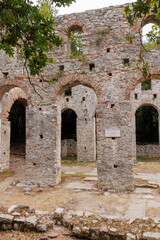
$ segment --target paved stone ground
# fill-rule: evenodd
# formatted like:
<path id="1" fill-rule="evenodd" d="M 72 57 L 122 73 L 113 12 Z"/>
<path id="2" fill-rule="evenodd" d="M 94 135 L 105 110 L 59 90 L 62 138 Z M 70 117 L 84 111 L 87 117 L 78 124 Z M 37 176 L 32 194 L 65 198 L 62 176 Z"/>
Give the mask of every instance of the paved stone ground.
<path id="1" fill-rule="evenodd" d="M 151 217 L 155 218 L 155 217 L 159 218 L 160 216 L 160 200 L 159 189 L 155 189 L 150 187 L 149 188 L 145 187 L 146 188 L 140 187 L 136 187 L 133 193 L 122 193 L 124 194 L 106 192 L 105 191 L 104 196 L 113 200 L 109 207 L 112 209 L 111 214 L 127 218 L 140 218 Z M 85 184 L 84 184 L 77 182 L 72 182 L 65 186 L 68 188 L 74 189 L 89 190 L 96 190 L 91 182 L 96 182 L 97 180 L 97 170 L 98 169 L 94 168 L 91 171 L 87 172 L 83 172 L 84 175 L 90 176 L 92 177 L 88 177 L 84 178 Z M 155 184 L 160 185 L 160 173 L 152 173 L 136 172 L 135 177 L 137 179 L 145 180 L 149 185 Z M 70 169 L 69 175 L 73 175 L 76 174 L 75 167 L 73 173 Z M 154 163 L 152 164 L 160 166 L 160 163 Z M 145 165 L 145 163 L 138 163 L 141 164 Z M 114 206 L 115 201 L 116 202 L 116 206 Z M 106 202 L 106 209 L 108 205 Z M 117 200 L 118 198 L 118 202 L 117 204 Z M 104 209 L 104 207 L 101 208 Z M 65 170 L 65 165 L 64 168 Z"/>
<path id="2" fill-rule="evenodd" d="M 56 187 L 48 189 L 39 189 L 33 188 L 27 195 L 23 187 L 13 187 L 7 191 L 5 190 L 10 184 L 13 179 L 19 179 L 22 183 L 24 174 L 23 169 L 25 169 L 18 164 L 19 168 L 16 168 L 16 162 L 11 164 L 16 173 L 13 177 L 7 179 L 0 184 L 0 204 L 12 205 L 21 203 L 30 205 L 36 209 L 52 211 L 57 207 L 63 207 L 67 210 L 82 211 L 87 211 L 92 212 L 95 214 L 108 215 L 112 217 L 133 218 L 160 218 L 160 199 L 159 188 L 153 188 L 155 183 L 159 185 L 160 183 L 160 173 L 158 173 L 158 169 L 160 169 L 160 163 L 152 164 L 148 166 L 145 162 L 144 169 L 141 164 L 136 168 L 135 174 L 135 178 L 146 182 L 147 183 L 145 187 L 135 187 L 134 192 L 116 193 L 110 192 L 98 191 L 97 184 L 97 171 L 95 163 L 69 164 L 62 164 L 62 183 Z M 146 169 L 150 169 L 150 173 L 146 173 Z M 16 170 L 20 168 L 20 173 Z M 148 184 L 152 179 L 152 184 Z M 151 168 L 153 164 L 154 169 Z"/>

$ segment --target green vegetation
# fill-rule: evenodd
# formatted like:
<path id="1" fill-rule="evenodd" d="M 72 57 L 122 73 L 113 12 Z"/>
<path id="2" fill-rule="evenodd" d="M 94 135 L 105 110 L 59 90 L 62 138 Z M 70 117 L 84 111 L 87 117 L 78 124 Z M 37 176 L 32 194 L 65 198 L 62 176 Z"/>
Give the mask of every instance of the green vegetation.
<path id="1" fill-rule="evenodd" d="M 70 42 L 71 46 L 71 50 L 70 55 L 72 58 L 81 58 L 83 57 L 82 42 L 82 38 L 81 34 L 82 34 L 81 32 L 77 32 L 71 31 Z"/>
<path id="2" fill-rule="evenodd" d="M 135 2 L 131 3 L 131 5 L 127 5 L 124 10 L 124 12 L 126 16 L 126 18 L 132 27 L 137 19 L 141 19 L 142 21 L 141 26 L 143 26 L 143 21 L 146 16 L 153 15 L 155 23 L 159 21 L 160 17 L 160 0 L 138 0 Z M 159 28 L 157 25 L 153 25 L 152 30 L 147 34 L 149 41 L 150 42 L 146 44 L 146 48 L 150 49 L 149 50 L 153 49 L 153 47 L 159 48 L 160 40 L 160 33 Z M 140 53 L 140 57 L 143 64 L 143 67 L 141 67 L 140 68 L 139 63 L 136 63 L 137 68 L 142 72 L 144 78 L 147 78 L 149 74 L 149 72 L 148 63 L 144 61 L 142 54 L 143 47 L 141 47 Z"/>
<path id="3" fill-rule="evenodd" d="M 24 65 L 28 73 L 28 68 L 31 75 L 39 74 L 48 62 L 53 62 L 53 59 L 47 56 L 49 51 L 53 51 L 53 46 L 62 46 L 62 40 L 55 32 L 53 27 L 55 23 L 53 17 L 49 16 L 44 16 L 44 13 L 40 10 L 38 6 L 34 6 L 30 0 L 0 0 L 0 29 L 1 27 L 0 36 L 0 49 L 4 50 L 10 57 L 13 57 L 15 53 L 15 48 L 17 49 L 17 53 L 20 54 L 21 58 L 24 62 Z M 51 0 L 50 3 L 55 4 L 55 7 L 68 6 L 75 0 Z"/>
<path id="4" fill-rule="evenodd" d="M 145 49 L 145 50 L 149 51 L 150 50 L 160 49 L 160 31 L 158 26 L 157 25 L 153 25 L 152 28 L 153 29 L 149 32 L 147 34 L 148 39 L 147 39 L 148 41 L 144 43 L 143 44 L 143 45 Z"/>
<path id="5" fill-rule="evenodd" d="M 58 9 L 54 6 L 56 5 L 53 5 L 51 0 L 38 0 L 39 9 L 42 14 L 45 18 L 56 16 L 58 12 Z"/>
<path id="6" fill-rule="evenodd" d="M 142 82 L 141 85 L 141 89 L 144 90 L 151 90 L 151 79 L 149 79 L 147 80 Z"/>
<path id="7" fill-rule="evenodd" d="M 130 34 L 129 34 L 124 38 L 128 41 L 130 42 L 128 43 L 132 43 L 133 41 L 136 37 L 134 35 Z"/>
<path id="8" fill-rule="evenodd" d="M 95 162 L 88 161 L 82 162 L 78 162 L 77 160 L 77 156 L 73 156 L 71 157 L 66 157 L 62 159 L 62 165 L 66 165 L 79 166 L 88 166 L 88 164 L 93 164 L 93 165 L 97 163 Z"/>
<path id="9" fill-rule="evenodd" d="M 148 41 L 150 42 L 143 43 L 143 45 L 146 51 L 147 50 L 148 51 L 153 50 L 160 49 L 160 44 L 155 43 L 157 42 L 152 42 Z"/>
<path id="10" fill-rule="evenodd" d="M 137 157 L 137 162 L 160 162 L 160 158 L 156 158 L 142 157 Z"/>
<path id="11" fill-rule="evenodd" d="M 129 5 L 126 6 L 124 10 L 125 14 L 126 14 L 126 18 L 130 24 L 130 25 L 134 25 L 136 19 L 144 19 L 142 18 L 152 14 L 157 18 L 159 19 L 160 17 L 160 0 L 137 0 L 137 1 L 132 3 L 131 6 Z"/>

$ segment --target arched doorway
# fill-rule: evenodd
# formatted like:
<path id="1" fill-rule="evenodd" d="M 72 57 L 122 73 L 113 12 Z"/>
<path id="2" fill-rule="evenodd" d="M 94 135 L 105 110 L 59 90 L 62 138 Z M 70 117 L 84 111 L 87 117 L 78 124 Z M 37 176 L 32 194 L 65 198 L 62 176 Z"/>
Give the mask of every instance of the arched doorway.
<path id="1" fill-rule="evenodd" d="M 12 106 L 9 113 L 10 129 L 10 154 L 25 155 L 25 151 L 26 133 L 26 128 L 25 130 L 26 124 L 26 115 L 25 106 L 18 100 L 16 100 Z"/>
<path id="2" fill-rule="evenodd" d="M 76 151 L 77 159 L 77 161 L 89 162 L 90 161 L 96 161 L 96 135 L 95 131 L 96 129 L 95 114 L 97 102 L 97 97 L 93 89 L 90 88 L 86 86 L 79 84 L 79 85 L 67 88 L 63 93 L 60 100 L 61 107 L 61 111 L 64 112 L 64 110 L 68 109 L 72 109 L 77 115 L 76 123 L 76 130 L 74 130 L 74 137 L 69 136 L 70 139 L 74 139 L 73 141 L 69 140 L 71 144 L 69 144 L 69 148 L 73 146 Z M 66 145 L 68 141 L 64 140 L 62 146 L 63 150 Z M 65 129 L 68 129 L 72 135 L 72 131 L 69 127 Z M 62 116 L 62 120 L 61 121 L 63 126 L 63 112 Z M 75 126 L 75 124 L 71 124 L 72 128 Z M 64 131 L 62 127 L 62 134 L 63 132 Z M 62 139 L 64 139 L 65 138 L 63 136 Z M 76 140 L 76 144 L 74 143 Z"/>
<path id="3" fill-rule="evenodd" d="M 68 109 L 64 111 L 63 111 L 61 115 L 62 122 L 61 127 L 61 157 L 64 158 L 68 157 L 72 157 L 76 158 L 77 156 L 77 129 L 76 125 L 77 117 L 76 113 L 72 109 Z"/>
<path id="4" fill-rule="evenodd" d="M 136 122 L 136 138 L 137 152 L 137 156 L 140 157 L 156 157 L 156 155 L 157 149 L 155 152 L 155 148 L 159 149 L 159 122 L 158 118 L 159 116 L 158 112 L 156 108 L 150 105 L 144 105 L 140 107 L 139 107 L 136 112 L 135 114 Z"/>
<path id="5" fill-rule="evenodd" d="M 25 124 L 26 126 L 25 119 L 25 108 L 27 105 L 27 98 L 25 92 L 20 88 L 15 86 L 9 85 L 4 86 L 0 89 L 2 93 L 0 97 L 1 97 L 0 106 L 1 110 L 1 114 L 0 129 L 1 130 L 0 139 L 1 144 L 0 151 L 0 170 L 2 171 L 9 168 L 11 163 L 13 159 L 11 158 L 10 153 L 14 153 L 17 156 L 17 154 L 21 156 L 23 156 L 23 160 L 24 162 L 25 150 L 25 143 L 26 139 L 25 134 Z M 16 161 L 19 160 L 16 156 Z"/>

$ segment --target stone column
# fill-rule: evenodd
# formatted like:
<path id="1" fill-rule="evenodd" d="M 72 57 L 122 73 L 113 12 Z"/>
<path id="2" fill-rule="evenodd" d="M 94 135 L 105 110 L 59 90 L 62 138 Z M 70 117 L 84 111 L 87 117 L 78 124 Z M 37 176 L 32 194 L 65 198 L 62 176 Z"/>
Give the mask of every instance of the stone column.
<path id="1" fill-rule="evenodd" d="M 1 120 L 1 146 L 0 163 L 0 171 L 2 171 L 9 168 L 10 162 L 10 123 L 9 121 L 5 121 Z"/>
<path id="2" fill-rule="evenodd" d="M 96 161 L 96 148 L 95 129 L 95 118 L 89 117 L 80 117 L 82 118 L 77 118 L 77 161 Z"/>
<path id="3" fill-rule="evenodd" d="M 105 190 L 122 191 L 129 190 L 133 190 L 134 186 L 133 179 L 133 155 L 134 157 L 132 142 L 133 137 L 132 135 L 133 131 L 132 126 L 132 110 L 130 102 L 125 101 L 118 103 L 111 109 L 110 104 L 106 103 L 99 105 L 96 112 L 97 132 L 97 144 L 98 180 L 99 187 Z"/>
<path id="4" fill-rule="evenodd" d="M 31 106 L 26 108 L 26 182 L 31 182 L 37 184 L 37 183 L 44 186 L 49 185 L 55 185 L 59 183 L 60 179 L 61 170 L 60 161 L 60 134 L 59 127 L 62 125 L 58 121 L 57 107 L 53 105 L 46 105 L 48 106 L 34 107 Z"/>

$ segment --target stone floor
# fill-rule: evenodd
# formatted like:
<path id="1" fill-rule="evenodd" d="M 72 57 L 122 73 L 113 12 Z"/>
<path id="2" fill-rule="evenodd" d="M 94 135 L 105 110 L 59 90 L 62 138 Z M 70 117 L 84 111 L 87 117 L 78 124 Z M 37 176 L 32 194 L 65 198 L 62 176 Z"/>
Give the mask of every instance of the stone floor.
<path id="1" fill-rule="evenodd" d="M 41 210 L 52 211 L 58 207 L 62 207 L 67 210 L 82 211 L 87 211 L 102 215 L 108 215 L 112 218 L 118 217 L 123 218 L 128 218 L 132 219 L 137 218 L 160 218 L 160 196 L 159 192 L 160 176 L 160 163 L 149 164 L 147 163 L 141 164 L 140 162 L 135 168 L 135 178 L 145 183 L 146 184 L 136 184 L 134 192 L 116 193 L 110 192 L 98 191 L 97 184 L 97 171 L 95 163 L 79 164 L 62 163 L 62 182 L 56 187 L 47 189 L 47 188 L 42 189 L 31 187 L 28 194 L 24 190 L 23 181 L 24 171 L 23 173 L 24 165 L 23 165 L 17 164 L 21 172 L 19 174 L 16 161 L 12 165 L 15 171 L 15 175 L 11 178 L 4 180 L 0 185 L 0 205 L 4 204 L 8 206 L 16 204 L 27 204 L 34 208 Z M 16 186 L 9 186 L 14 179 L 19 179 L 21 183 Z"/>
<path id="2" fill-rule="evenodd" d="M 149 184 L 149 187 L 145 186 L 146 187 L 136 187 L 133 193 L 118 193 L 104 192 L 104 202 L 101 213 L 106 211 L 107 207 L 111 209 L 108 210 L 108 214 L 112 214 L 117 217 L 134 218 L 143 218 L 147 217 L 160 218 L 160 199 L 159 188 L 152 188 L 152 184 L 160 185 L 160 173 L 145 173 L 136 173 L 135 176 L 136 179 L 146 180 Z M 80 191 L 85 190 L 95 191 L 97 190 L 94 185 L 95 182 L 97 182 L 97 169 L 95 168 L 90 171 L 82 174 L 89 176 L 84 178 L 85 183 L 75 182 L 71 182 L 65 186 L 65 188 L 76 189 Z M 76 174 L 75 167 L 73 173 L 70 168 L 70 172 L 64 171 L 65 174 L 72 175 Z M 109 204 L 107 203 L 107 199 L 111 200 Z M 154 163 L 159 165 L 160 163 Z M 103 208 L 105 203 L 105 209 Z M 139 163 L 142 164 L 144 163 Z"/>

